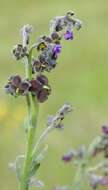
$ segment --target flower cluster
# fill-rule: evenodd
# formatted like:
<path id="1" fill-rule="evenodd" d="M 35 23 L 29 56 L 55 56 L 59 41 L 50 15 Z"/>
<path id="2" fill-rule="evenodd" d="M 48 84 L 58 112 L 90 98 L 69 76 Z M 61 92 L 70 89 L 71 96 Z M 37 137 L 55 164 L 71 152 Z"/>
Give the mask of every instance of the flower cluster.
<path id="1" fill-rule="evenodd" d="M 62 156 L 62 161 L 65 163 L 70 163 L 72 160 L 72 162 L 77 168 L 77 170 L 81 172 L 79 175 L 79 176 L 83 176 L 83 182 L 86 180 L 89 184 L 92 189 L 94 190 L 101 186 L 108 186 L 108 126 L 104 126 L 106 125 L 102 126 L 102 131 L 100 135 L 101 136 L 96 137 L 96 139 L 92 141 L 92 142 L 88 148 L 88 149 L 84 146 L 80 146 L 79 149 L 72 149 Z M 92 161 L 99 153 L 103 153 L 103 161 L 98 163 L 94 166 L 89 165 L 91 164 L 90 161 Z M 81 179 L 79 178 L 77 182 L 73 183 L 75 185 L 73 189 L 75 188 L 80 181 L 81 180 L 82 182 L 82 177 Z M 75 174 L 78 175 L 78 174 L 79 173 Z"/>
<path id="2" fill-rule="evenodd" d="M 16 76 L 11 76 L 8 81 L 7 85 L 5 87 L 6 92 L 9 93 L 14 96 L 22 95 L 26 95 L 28 92 L 30 87 L 30 83 L 26 80 L 22 80 L 20 76 L 18 75 L 14 75 Z"/>
<path id="3" fill-rule="evenodd" d="M 100 186 L 108 186 L 108 177 L 106 176 L 102 176 L 93 174 L 93 175 L 90 176 L 90 184 L 93 190 L 94 189 L 95 190 L 96 189 Z"/>
<path id="4" fill-rule="evenodd" d="M 33 58 L 32 65 L 33 69 L 33 73 L 39 72 L 48 71 L 48 72 L 54 68 L 55 68 L 56 64 L 57 64 L 57 60 L 58 56 L 61 52 L 62 46 L 60 44 L 59 35 L 56 33 L 54 33 L 50 36 L 52 37 L 49 37 L 43 36 L 39 38 L 36 44 L 37 51 L 39 52 L 38 58 L 34 59 Z M 54 34 L 55 38 L 55 45 L 53 42 L 53 36 Z"/>
<path id="5" fill-rule="evenodd" d="M 39 54 L 38 58 L 33 60 L 33 72 L 37 72 L 50 71 L 57 65 L 57 60 L 58 56 L 61 52 L 62 47 L 61 42 L 63 35 L 65 40 L 72 40 L 73 38 L 73 29 L 75 25 L 78 31 L 81 27 L 81 25 L 82 25 L 80 20 L 73 18 L 74 14 L 73 11 L 68 11 L 65 16 L 56 17 L 52 20 L 50 22 L 50 35 L 46 36 L 41 36 L 37 41 L 35 47 L 36 47 Z"/>
<path id="6" fill-rule="evenodd" d="M 20 95 L 27 95 L 30 91 L 35 95 L 36 95 L 37 98 L 39 102 L 43 102 L 47 99 L 51 92 L 51 88 L 49 84 L 48 85 L 48 80 L 46 76 L 42 75 L 37 75 L 37 77 L 36 78 L 31 80 L 32 81 L 26 80 L 22 80 L 20 76 L 18 75 L 14 75 L 16 76 L 11 76 L 8 81 L 7 85 L 5 87 L 6 92 L 16 97 Z"/>
<path id="7" fill-rule="evenodd" d="M 74 12 L 72 11 L 68 11 L 65 16 L 56 17 L 52 20 L 50 22 L 50 34 L 48 35 L 44 35 L 38 38 L 36 42 L 29 48 L 30 36 L 31 31 L 32 33 L 32 26 L 28 25 L 29 24 L 25 25 L 21 28 L 22 43 L 19 43 L 13 47 L 13 55 L 16 60 L 23 60 L 26 68 L 29 63 L 29 71 L 31 74 L 30 78 L 26 77 L 26 80 L 21 80 L 21 78 L 17 75 L 10 77 L 9 81 L 5 87 L 6 91 L 7 92 L 15 96 L 22 95 L 26 95 L 30 91 L 35 95 L 36 95 L 39 102 L 44 102 L 48 97 L 51 91 L 51 87 L 48 83 L 48 78 L 44 76 L 43 77 L 42 72 L 46 71 L 48 72 L 55 68 L 57 64 L 57 60 L 59 55 L 61 52 L 62 48 L 61 41 L 63 37 L 63 35 L 65 40 L 72 40 L 73 38 L 73 31 L 74 25 L 78 31 L 81 27 L 81 21 L 75 18 L 74 17 Z M 37 57 L 33 56 L 33 49 L 38 51 L 38 55 Z M 38 77 L 34 77 L 34 74 L 38 75 L 36 76 Z M 16 84 L 17 79 L 18 83 Z"/>
<path id="8" fill-rule="evenodd" d="M 90 148 L 90 152 L 91 156 L 95 157 L 96 156 L 98 155 L 96 154 L 103 153 L 105 158 L 108 158 L 108 127 L 106 126 L 102 126 L 102 133 L 99 137 L 98 136 L 94 142 L 93 140 L 93 143 Z"/>
<path id="9" fill-rule="evenodd" d="M 72 149 L 67 152 L 67 153 L 62 156 L 62 161 L 63 159 L 64 163 L 68 163 L 72 161 L 74 160 L 72 159 L 81 160 L 85 157 L 86 149 L 84 145 L 82 146 L 81 146 L 77 149 L 79 150 L 76 150 Z"/>
<path id="10" fill-rule="evenodd" d="M 46 76 L 42 75 L 37 75 L 36 79 L 32 79 L 30 82 L 31 86 L 30 87 L 30 91 L 32 91 L 34 95 L 36 95 L 39 102 L 43 102 L 48 98 L 48 94 L 49 96 L 51 92 L 51 88 L 48 82 L 48 80 Z"/>
<path id="11" fill-rule="evenodd" d="M 64 128 L 63 121 L 65 117 L 66 114 L 72 111 L 72 106 L 70 104 L 66 103 L 58 110 L 58 112 L 54 115 L 50 115 L 48 118 L 47 124 L 48 128 L 54 128 L 63 129 Z"/>

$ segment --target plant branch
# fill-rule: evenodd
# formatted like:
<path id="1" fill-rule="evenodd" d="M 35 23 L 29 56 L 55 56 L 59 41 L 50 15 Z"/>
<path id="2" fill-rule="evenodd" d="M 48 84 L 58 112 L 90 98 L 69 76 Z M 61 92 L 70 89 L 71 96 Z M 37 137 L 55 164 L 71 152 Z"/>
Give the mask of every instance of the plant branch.
<path id="1" fill-rule="evenodd" d="M 28 190 L 29 188 L 29 174 L 31 166 L 32 158 L 32 151 L 34 142 L 36 126 L 37 124 L 38 112 L 38 108 L 39 108 L 37 100 L 35 96 L 30 92 L 28 96 L 25 98 L 27 98 L 28 114 L 28 123 L 29 121 L 28 128 L 27 141 L 26 150 L 25 159 L 22 173 L 21 180 L 19 187 L 19 190 Z M 32 78 L 31 63 L 32 49 L 29 54 L 28 58 L 25 64 L 26 70 L 26 76 L 29 80 L 30 79 Z"/>

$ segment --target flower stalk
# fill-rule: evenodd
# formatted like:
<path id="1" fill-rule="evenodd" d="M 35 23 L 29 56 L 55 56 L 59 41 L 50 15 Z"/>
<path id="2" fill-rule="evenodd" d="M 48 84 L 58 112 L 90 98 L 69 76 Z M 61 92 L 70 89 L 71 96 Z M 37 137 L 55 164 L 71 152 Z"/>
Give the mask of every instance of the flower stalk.
<path id="1" fill-rule="evenodd" d="M 36 131 L 38 115 L 39 107 L 36 97 L 32 95 L 30 91 L 29 94 L 27 96 L 28 115 L 28 125 L 27 140 L 26 151 L 25 155 L 25 159 L 24 163 L 23 170 L 21 178 L 21 181 L 19 185 L 19 190 L 28 190 L 29 188 L 29 176 L 32 160 L 32 153 L 33 147 L 35 136 L 35 131 Z M 25 63 L 26 77 L 27 78 L 30 80 L 32 76 L 31 69 L 31 56 L 32 52 L 31 50 L 29 56 L 26 60 L 28 61 Z"/>
<path id="2" fill-rule="evenodd" d="M 72 190 L 83 190 L 82 183 L 84 178 L 85 168 L 84 170 L 85 167 L 83 163 L 80 163 L 77 169 L 76 173 L 75 178 L 72 185 Z"/>

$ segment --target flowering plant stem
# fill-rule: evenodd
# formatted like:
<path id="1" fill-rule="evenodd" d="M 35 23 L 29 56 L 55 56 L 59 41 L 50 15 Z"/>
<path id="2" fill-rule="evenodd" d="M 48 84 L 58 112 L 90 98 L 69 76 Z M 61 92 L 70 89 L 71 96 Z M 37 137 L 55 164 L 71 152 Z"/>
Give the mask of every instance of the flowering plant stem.
<path id="1" fill-rule="evenodd" d="M 18 44 L 14 46 L 13 52 L 14 58 L 18 61 L 23 60 L 25 67 L 25 74 L 26 78 L 19 77 L 19 74 L 11 76 L 5 86 L 6 93 L 15 96 L 13 97 L 25 96 L 28 109 L 28 114 L 26 126 L 25 130 L 27 139 L 26 151 L 24 155 L 21 155 L 16 158 L 15 163 L 11 164 L 11 168 L 13 168 L 16 172 L 17 177 L 19 181 L 19 190 L 29 190 L 30 186 L 41 187 L 44 185 L 41 181 L 36 179 L 35 175 L 37 171 L 40 166 L 42 160 L 47 149 L 46 146 L 39 152 L 37 150 L 40 146 L 43 141 L 49 133 L 51 131 L 55 128 L 60 129 L 64 129 L 63 121 L 66 114 L 72 111 L 71 104 L 66 103 L 57 111 L 55 115 L 48 116 L 47 127 L 38 139 L 39 140 L 35 141 L 35 134 L 37 126 L 37 122 L 39 109 L 39 103 L 46 101 L 51 93 L 51 87 L 48 78 L 42 72 L 49 72 L 55 68 L 57 64 L 58 57 L 61 52 L 62 48 L 61 41 L 64 36 L 64 40 L 73 40 L 73 30 L 74 26 L 78 31 L 81 27 L 81 21 L 73 17 L 75 12 L 69 10 L 64 16 L 56 17 L 50 21 L 50 34 L 41 36 L 37 39 L 35 43 L 30 47 L 30 35 L 32 31 L 32 26 L 28 24 L 23 26 L 20 31 L 22 38 L 22 43 L 18 43 Z M 33 56 L 33 52 L 34 48 L 38 53 L 37 57 Z M 74 190 L 80 190 L 75 187 Z"/>
<path id="2" fill-rule="evenodd" d="M 83 189 L 82 185 L 85 174 L 85 169 L 86 167 L 84 162 L 83 162 L 79 163 L 79 164 L 75 177 L 74 182 L 73 180 L 72 190 L 83 190 Z"/>
<path id="3" fill-rule="evenodd" d="M 27 96 L 28 115 L 28 126 L 27 130 L 28 128 L 27 135 L 27 141 L 25 157 L 23 168 L 23 170 L 19 186 L 19 190 L 28 190 L 29 188 L 29 176 L 32 160 L 32 153 L 34 141 L 35 136 L 35 132 L 37 123 L 38 113 L 39 108 L 37 100 L 35 96 L 30 92 Z M 30 51 L 29 55 L 26 60 L 25 64 L 26 74 L 26 78 L 30 79 L 32 78 L 31 69 L 31 59 L 32 51 Z"/>

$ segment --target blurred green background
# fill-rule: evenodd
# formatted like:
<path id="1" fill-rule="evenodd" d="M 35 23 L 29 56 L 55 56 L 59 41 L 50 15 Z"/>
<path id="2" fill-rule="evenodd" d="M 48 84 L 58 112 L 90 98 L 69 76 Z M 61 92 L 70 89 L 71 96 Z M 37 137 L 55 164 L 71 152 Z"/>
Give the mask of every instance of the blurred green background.
<path id="1" fill-rule="evenodd" d="M 102 124 L 108 124 L 108 63 L 107 50 L 108 43 L 107 39 L 108 29 L 108 0 L 53 0 L 55 1 L 47 0 L 44 1 L 40 0 L 0 0 L 0 190 L 17 190 L 17 182 L 14 173 L 8 169 L 8 163 L 15 160 L 15 157 L 19 154 L 24 152 L 25 148 L 25 142 L 24 131 L 22 127 L 23 122 L 26 115 L 26 106 L 24 98 L 18 98 L 16 99 L 11 96 L 6 95 L 3 90 L 3 87 L 10 75 L 15 73 L 24 74 L 24 68 L 22 64 L 15 62 L 12 57 L 11 50 L 16 43 L 21 41 L 19 34 L 19 28 L 24 24 L 32 24 L 34 28 L 34 32 L 31 40 L 32 42 L 36 40 L 37 36 L 48 33 L 48 26 L 49 20 L 55 16 L 62 15 L 68 10 L 72 9 L 76 12 L 76 16 L 83 21 L 83 27 L 81 31 L 75 33 L 75 37 L 73 41 L 63 42 L 63 50 L 59 59 L 59 63 L 55 70 L 51 73 L 48 76 L 53 89 L 48 101 L 40 105 L 39 127 L 38 125 L 37 135 L 39 135 L 46 126 L 46 121 L 48 114 L 52 114 L 65 102 L 69 102 L 73 105 L 74 111 L 66 118 L 64 131 L 54 131 L 45 143 L 49 145 L 48 153 L 42 164 L 37 176 L 37 177 L 45 182 L 45 190 L 51 190 L 55 185 L 60 185 L 71 184 L 73 176 L 73 168 L 61 162 L 61 156 L 71 147 L 77 147 L 81 144 L 86 144 L 87 146 L 93 137 L 100 132 L 100 128 Z M 86 186 L 84 190 L 88 189 Z"/>

